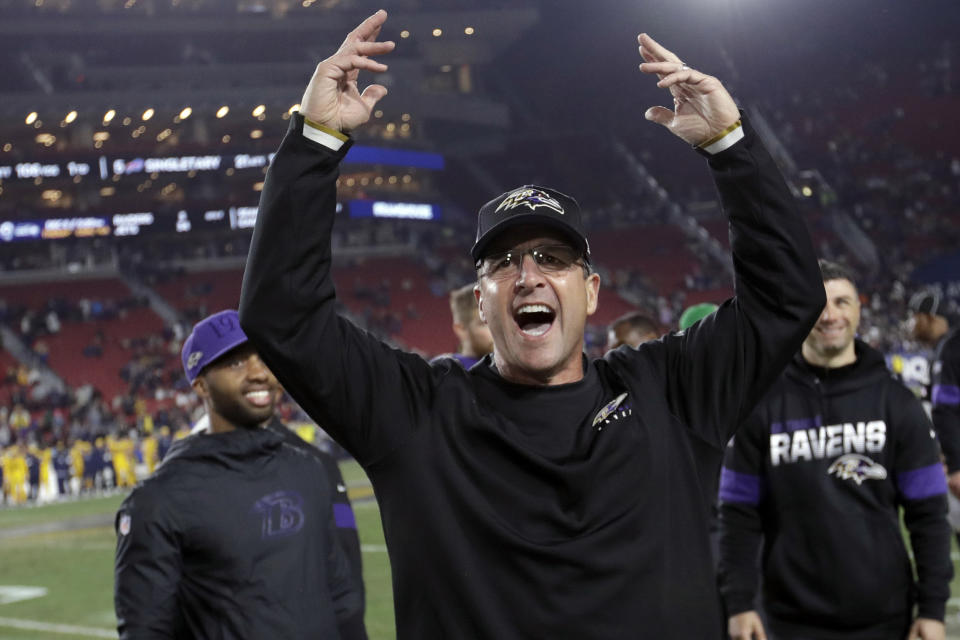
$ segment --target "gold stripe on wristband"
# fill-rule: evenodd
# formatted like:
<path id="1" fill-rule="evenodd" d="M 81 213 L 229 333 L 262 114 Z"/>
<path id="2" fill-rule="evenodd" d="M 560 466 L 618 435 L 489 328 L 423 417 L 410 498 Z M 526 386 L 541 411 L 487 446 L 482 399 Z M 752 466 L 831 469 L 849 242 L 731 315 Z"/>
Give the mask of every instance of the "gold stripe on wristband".
<path id="1" fill-rule="evenodd" d="M 742 122 L 738 119 L 737 121 L 714 136 L 696 146 L 699 148 L 704 149 L 720 140 L 742 126 Z"/>
<path id="2" fill-rule="evenodd" d="M 305 124 L 330 135 L 342 141 L 346 141 L 350 138 L 346 134 L 326 126 L 313 121 L 308 118 L 304 117 Z"/>

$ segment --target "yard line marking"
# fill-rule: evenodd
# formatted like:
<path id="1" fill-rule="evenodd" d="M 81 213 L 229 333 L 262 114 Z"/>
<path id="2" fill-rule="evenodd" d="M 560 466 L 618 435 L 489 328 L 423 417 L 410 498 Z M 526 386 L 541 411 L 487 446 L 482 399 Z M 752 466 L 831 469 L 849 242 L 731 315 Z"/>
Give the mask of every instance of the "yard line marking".
<path id="1" fill-rule="evenodd" d="M 0 617 L 0 627 L 5 627 L 36 631 L 77 635 L 101 638 L 109 638 L 116 640 L 118 637 L 117 632 L 106 629 L 63 624 L 56 624 L 30 620 Z"/>
<path id="2" fill-rule="evenodd" d="M 387 551 L 387 547 L 384 545 L 365 544 L 361 546 L 361 551 L 369 553 L 382 553 Z"/>
<path id="3" fill-rule="evenodd" d="M 47 595 L 48 591 L 45 587 L 9 585 L 2 585 L 0 588 L 0 605 L 6 604 L 43 597 Z"/>

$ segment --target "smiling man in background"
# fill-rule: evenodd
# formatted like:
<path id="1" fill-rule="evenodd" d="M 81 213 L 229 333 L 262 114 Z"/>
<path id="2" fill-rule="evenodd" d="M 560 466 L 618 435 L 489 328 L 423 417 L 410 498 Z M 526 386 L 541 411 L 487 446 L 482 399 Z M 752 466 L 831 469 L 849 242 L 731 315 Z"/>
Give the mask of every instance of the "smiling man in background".
<path id="1" fill-rule="evenodd" d="M 343 550 L 337 545 L 334 506 L 335 491 L 320 460 L 305 450 L 287 445 L 285 436 L 263 425 L 273 417 L 279 386 L 241 329 L 236 312 L 228 309 L 201 320 L 182 346 L 183 369 L 209 415 L 209 431 L 177 440 L 154 475 L 133 491 L 121 506 L 116 519 L 115 605 L 120 638 L 322 638 L 363 639 L 362 596 Z"/>
<path id="2" fill-rule="evenodd" d="M 860 320 L 860 300 L 851 273 L 835 263 L 820 263 L 828 304 L 797 355 L 730 444 L 720 480 L 720 584 L 729 617 L 729 633 L 733 640 L 763 639 L 768 636 L 753 604 L 757 589 L 756 555 L 762 538 L 763 607 L 769 624 L 769 637 L 778 640 L 943 640 L 945 632 L 943 621 L 952 571 L 946 511 L 946 484 L 930 422 L 916 397 L 888 372 L 883 355 L 855 338 Z M 900 530 L 900 508 L 910 537 L 918 577 L 916 583 Z"/>

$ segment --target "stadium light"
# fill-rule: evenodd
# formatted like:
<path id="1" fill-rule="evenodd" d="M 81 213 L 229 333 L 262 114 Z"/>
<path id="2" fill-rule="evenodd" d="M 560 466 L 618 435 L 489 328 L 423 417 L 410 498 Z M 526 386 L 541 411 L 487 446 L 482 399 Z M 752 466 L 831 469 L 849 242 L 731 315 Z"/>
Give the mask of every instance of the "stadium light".
<path id="1" fill-rule="evenodd" d="M 464 29 L 464 33 L 467 35 L 472 35 L 476 32 L 472 26 L 469 26 Z"/>
<path id="2" fill-rule="evenodd" d="M 183 108 L 179 114 L 180 120 L 184 120 L 190 117 L 192 113 L 192 108 L 188 106 Z"/>
<path id="3" fill-rule="evenodd" d="M 38 113 L 34 111 L 32 112 L 31 112 L 27 115 L 25 120 L 25 124 L 30 125 L 34 123 L 37 119 L 38 117 Z"/>
<path id="4" fill-rule="evenodd" d="M 265 110 L 265 105 L 261 104 L 259 105 L 253 109 L 252 114 L 254 117 L 258 117 L 264 114 Z"/>
<path id="5" fill-rule="evenodd" d="M 402 30 L 400 33 L 400 37 L 403 39 L 406 39 L 410 37 L 410 31 L 406 30 Z"/>
<path id="6" fill-rule="evenodd" d="M 434 28 L 431 34 L 435 37 L 440 37 L 442 34 L 442 29 L 438 28 Z"/>
<path id="7" fill-rule="evenodd" d="M 288 115 L 293 115 L 295 111 L 296 112 L 299 111 L 301 106 L 299 102 L 296 104 L 292 105 L 288 111 Z"/>
<path id="8" fill-rule="evenodd" d="M 229 107 L 225 105 L 220 107 L 216 113 L 216 118 L 221 119 L 226 116 L 229 112 Z"/>
<path id="9" fill-rule="evenodd" d="M 76 120 L 78 114 L 76 110 L 72 110 L 65 116 L 64 120 L 68 125 Z"/>
<path id="10" fill-rule="evenodd" d="M 103 123 L 106 124 L 110 123 L 116 115 L 116 111 L 114 109 L 110 109 L 104 114 L 103 119 Z"/>
<path id="11" fill-rule="evenodd" d="M 143 121 L 147 121 L 151 119 L 155 113 L 155 110 L 152 108 L 147 108 L 143 113 L 141 117 Z"/>

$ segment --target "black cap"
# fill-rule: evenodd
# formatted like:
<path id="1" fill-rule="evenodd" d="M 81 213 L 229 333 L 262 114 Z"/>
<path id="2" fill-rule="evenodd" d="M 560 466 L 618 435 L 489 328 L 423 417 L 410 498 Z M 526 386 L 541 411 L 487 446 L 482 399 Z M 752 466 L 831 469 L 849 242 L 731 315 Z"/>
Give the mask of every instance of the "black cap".
<path id="1" fill-rule="evenodd" d="M 910 299 L 908 305 L 910 310 L 915 313 L 923 313 L 931 315 L 938 315 L 941 299 L 940 293 L 933 289 L 928 289 L 915 293 Z"/>
<path id="2" fill-rule="evenodd" d="M 586 238 L 582 223 L 581 209 L 575 199 L 560 192 L 549 188 L 535 185 L 525 185 L 500 195 L 483 206 L 479 211 L 476 242 L 471 250 L 471 255 L 475 262 L 483 257 L 485 250 L 492 240 L 506 229 L 524 224 L 542 225 L 556 229 L 568 236 L 572 246 L 580 251 L 586 261 L 590 261 L 589 243 Z"/>

